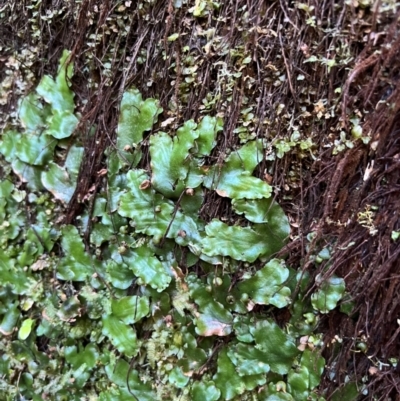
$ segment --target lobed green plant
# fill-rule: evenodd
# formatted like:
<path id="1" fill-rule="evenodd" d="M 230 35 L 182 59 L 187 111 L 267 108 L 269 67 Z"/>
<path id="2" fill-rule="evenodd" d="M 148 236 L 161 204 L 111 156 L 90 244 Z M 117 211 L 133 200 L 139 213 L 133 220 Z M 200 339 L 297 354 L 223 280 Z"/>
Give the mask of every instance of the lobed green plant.
<path id="1" fill-rule="evenodd" d="M 222 126 L 221 119 L 205 115 L 198 123 L 189 120 L 174 133 L 158 131 L 149 135 L 162 111 L 155 99 L 144 99 L 136 88 L 126 91 L 122 98 L 116 145 L 106 151 L 107 183 L 96 198 L 92 216 L 85 209 L 76 225 L 57 225 L 56 221 L 74 192 L 83 150 L 74 134 L 79 120 L 68 81 L 72 74 L 72 65 L 67 65 L 68 52 L 63 53 L 56 79 L 45 76 L 34 93 L 27 96 L 20 105 L 21 131 L 6 131 L 1 137 L 0 152 L 21 181 L 13 185 L 11 169 L 0 183 L 1 246 L 0 251 L 0 319 L 1 344 L 5 352 L 0 358 L 0 393 L 3 399 L 41 400 L 43 396 L 55 400 L 145 400 L 168 399 L 193 400 L 324 400 L 317 390 L 325 362 L 319 351 L 321 340 L 317 331 L 318 315 L 334 309 L 344 293 L 343 279 L 335 278 L 320 284 L 310 298 L 304 297 L 310 280 L 308 274 L 301 274 L 272 256 L 286 243 L 290 231 L 288 220 L 280 206 L 271 199 L 272 187 L 252 174 L 265 153 L 263 141 L 253 139 L 234 149 L 221 162 L 209 164 Z M 234 225 L 227 219 L 203 220 L 201 212 L 206 195 L 213 192 L 229 200 L 236 217 Z M 276 308 L 290 308 L 292 317 L 287 327 L 281 328 L 270 313 Z M 150 170 L 139 169 L 145 139 L 149 142 Z M 94 219 L 88 252 L 82 238 L 89 218 Z M 301 288 L 296 298 L 292 300 L 297 284 Z"/>
<path id="2" fill-rule="evenodd" d="M 19 119 L 24 132 L 7 131 L 3 134 L 0 146 L 0 152 L 23 183 L 27 183 L 27 188 L 33 191 L 40 191 L 45 189 L 51 192 L 55 198 L 65 203 L 69 202 L 75 189 L 77 176 L 83 153 L 83 149 L 72 136 L 79 122 L 78 118 L 74 113 L 73 93 L 69 87 L 69 80 L 73 74 L 73 66 L 68 63 L 69 52 L 64 51 L 61 58 L 57 76 L 55 80 L 49 76 L 45 75 L 35 90 L 22 100 L 19 110 Z"/>

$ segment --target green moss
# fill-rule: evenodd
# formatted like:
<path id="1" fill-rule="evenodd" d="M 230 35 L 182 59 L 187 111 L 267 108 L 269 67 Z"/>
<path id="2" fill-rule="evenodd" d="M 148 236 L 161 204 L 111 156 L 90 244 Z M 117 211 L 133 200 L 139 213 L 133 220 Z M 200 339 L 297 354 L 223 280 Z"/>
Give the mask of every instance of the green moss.
<path id="1" fill-rule="evenodd" d="M 286 244 L 290 231 L 289 222 L 281 207 L 271 200 L 272 187 L 253 174 L 265 151 L 262 141 L 249 138 L 243 146 L 231 150 L 217 164 L 207 165 L 222 128 L 221 119 L 205 115 L 197 122 L 189 120 L 174 132 L 151 133 L 148 138 L 150 161 L 148 170 L 135 168 L 141 160 L 144 134 L 152 130 L 163 112 L 155 99 L 143 99 L 137 88 L 130 89 L 123 95 L 115 148 L 109 148 L 105 155 L 108 168 L 107 183 L 100 190 L 94 204 L 92 232 L 89 239 L 83 235 L 90 215 L 85 209 L 75 225 L 58 226 L 55 222 L 74 193 L 83 151 L 74 135 L 79 118 L 74 112 L 74 95 L 68 86 L 74 67 L 66 64 L 68 53 L 64 51 L 56 78 L 45 76 L 35 91 L 20 103 L 20 130 L 4 132 L 1 139 L 0 152 L 26 186 L 22 190 L 7 178 L 0 181 L 0 211 L 3 222 L 1 226 L 0 272 L 3 286 L 0 292 L 1 341 L 7 356 L 0 361 L 0 367 L 8 394 L 16 394 L 15 378 L 9 372 L 21 372 L 18 390 L 23 397 L 34 399 L 34 393 L 45 393 L 54 400 L 78 400 L 87 395 L 102 400 L 141 400 L 172 399 L 215 400 L 248 399 L 307 399 L 314 396 L 325 362 L 318 353 L 297 345 L 306 325 L 311 334 L 316 311 L 326 313 L 337 305 L 344 291 L 344 283 L 337 277 L 321 284 L 310 300 L 302 301 L 302 295 L 291 305 L 292 293 L 299 279 L 302 293 L 308 284 L 280 259 L 269 259 Z M 224 219 L 203 220 L 201 211 L 207 194 L 228 198 L 240 224 L 230 225 Z M 276 308 L 292 307 L 293 323 L 303 325 L 303 329 L 278 326 L 264 307 Z M 35 211 L 34 221 L 27 211 Z"/>

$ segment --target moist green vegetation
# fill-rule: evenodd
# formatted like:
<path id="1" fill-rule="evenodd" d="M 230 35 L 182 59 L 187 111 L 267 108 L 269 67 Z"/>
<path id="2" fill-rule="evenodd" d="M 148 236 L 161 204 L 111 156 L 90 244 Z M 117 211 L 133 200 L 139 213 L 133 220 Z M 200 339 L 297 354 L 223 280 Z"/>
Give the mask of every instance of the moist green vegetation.
<path id="1" fill-rule="evenodd" d="M 0 393 L 3 400 L 122 400 L 156 400 L 169 399 L 190 400 L 324 400 L 318 386 L 326 363 L 320 352 L 321 337 L 317 329 L 319 316 L 335 308 L 345 292 L 343 280 L 337 277 L 316 284 L 316 290 L 308 295 L 310 276 L 295 270 L 273 255 L 283 247 L 289 236 L 289 222 L 282 209 L 271 197 L 273 187 L 253 175 L 268 145 L 252 138 L 228 153 L 223 161 L 210 163 L 212 152 L 223 129 L 221 119 L 206 115 L 198 122 L 189 120 L 175 132 L 150 132 L 162 112 L 156 99 L 144 99 L 135 87 L 125 92 L 122 99 L 116 146 L 109 148 L 106 155 L 107 175 L 103 187 L 96 197 L 92 215 L 85 209 L 76 226 L 60 224 L 64 207 L 74 193 L 83 150 L 77 139 L 79 116 L 75 114 L 74 95 L 67 84 L 74 70 L 65 50 L 56 78 L 45 76 L 34 91 L 21 102 L 19 111 L 20 129 L 7 131 L 1 136 L 0 149 L 6 169 L 0 184 L 0 278 L 0 324 L 2 355 L 0 359 Z M 233 226 L 227 218 L 204 221 L 201 214 L 206 195 L 214 193 L 228 199 L 236 218 Z M 290 322 L 283 328 L 274 321 L 274 310 L 287 307 L 291 314 Z M 143 155 L 144 135 L 149 146 L 151 171 L 138 168 Z M 89 242 L 83 240 L 90 219 L 94 220 Z M 316 260 L 331 256 L 327 248 Z M 202 13 L 202 2 L 194 12 Z"/>

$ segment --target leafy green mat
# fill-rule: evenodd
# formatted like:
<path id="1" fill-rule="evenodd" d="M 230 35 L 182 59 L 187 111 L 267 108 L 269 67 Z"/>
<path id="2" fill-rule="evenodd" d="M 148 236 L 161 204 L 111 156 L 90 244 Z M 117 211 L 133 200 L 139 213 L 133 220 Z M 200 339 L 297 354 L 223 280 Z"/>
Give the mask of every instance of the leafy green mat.
<path id="1" fill-rule="evenodd" d="M 344 280 L 336 277 L 319 284 L 312 296 L 304 297 L 310 278 L 272 256 L 286 244 L 290 231 L 289 222 L 280 206 L 271 200 L 272 187 L 252 174 L 263 157 L 265 145 L 261 140 L 249 140 L 237 149 L 232 149 L 222 163 L 208 164 L 219 135 L 223 135 L 222 123 L 217 117 L 205 116 L 198 122 L 188 121 L 175 132 L 151 132 L 162 112 L 156 99 L 144 99 L 135 87 L 125 92 L 122 99 L 116 145 L 106 153 L 107 180 L 95 200 L 93 215 L 84 210 L 76 226 L 59 224 L 64 208 L 73 195 L 83 154 L 78 132 L 79 115 L 75 114 L 74 95 L 68 83 L 73 74 L 73 64 L 66 65 L 69 53 L 64 51 L 56 79 L 45 76 L 36 89 L 21 102 L 19 113 L 21 127 L 2 134 L 0 145 L 5 173 L 0 183 L 0 281 L 1 346 L 5 351 L 0 358 L 0 393 L 5 400 L 23 399 L 42 400 L 42 394 L 53 400 L 253 400 L 323 400 L 317 389 L 326 362 L 320 354 L 321 337 L 317 329 L 319 315 L 335 308 L 345 292 Z M 200 212 L 207 194 L 214 192 L 229 201 L 237 217 L 235 226 L 226 219 L 202 220 Z M 291 320 L 282 328 L 272 319 L 275 308 L 290 308 Z M 137 167 L 141 160 L 145 134 L 151 161 L 149 171 Z M 88 248 L 84 246 L 83 236 L 90 218 L 94 220 Z M 318 257 L 329 260 L 329 250 L 325 249 Z M 22 183 L 14 182 L 16 174 Z"/>

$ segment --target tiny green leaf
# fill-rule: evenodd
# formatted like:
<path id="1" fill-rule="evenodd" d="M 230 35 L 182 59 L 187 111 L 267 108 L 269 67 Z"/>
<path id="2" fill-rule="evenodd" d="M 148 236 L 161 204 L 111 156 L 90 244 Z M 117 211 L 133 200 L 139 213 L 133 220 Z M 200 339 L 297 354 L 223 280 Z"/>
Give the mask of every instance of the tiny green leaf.
<path id="1" fill-rule="evenodd" d="M 46 189 L 50 191 L 56 199 L 58 199 L 67 204 L 71 199 L 74 193 L 76 183 L 71 175 L 63 168 L 51 161 L 48 166 L 50 166 L 48 170 L 43 172 L 41 176 L 42 182 Z"/>
<path id="2" fill-rule="evenodd" d="M 19 294 L 24 294 L 28 288 L 30 283 L 28 277 L 29 279 L 29 274 L 23 270 L 18 268 L 15 264 L 15 259 L 9 258 L 6 253 L 6 252 L 0 249 L 0 274 L 2 287 L 8 285 L 12 288 L 12 293 Z M 10 306 L 10 310 L 12 309 Z"/>
<path id="3" fill-rule="evenodd" d="M 201 336 L 207 337 L 216 335 L 217 336 L 228 336 L 231 332 L 231 326 L 229 322 L 227 323 L 220 321 L 218 318 L 211 314 L 199 314 L 195 320 L 196 328 L 196 333 Z"/>
<path id="4" fill-rule="evenodd" d="M 107 336 L 111 342 L 118 350 L 120 352 L 129 357 L 135 356 L 138 350 L 137 345 L 136 333 L 131 326 L 127 325 L 120 321 L 116 316 L 112 315 L 105 315 L 102 320 L 103 326 L 102 331 L 103 335 Z"/>
<path id="5" fill-rule="evenodd" d="M 240 283 L 238 287 L 240 292 L 249 294 L 250 298 L 257 304 L 261 304 L 265 305 L 272 304 L 279 308 L 287 306 L 290 302 L 290 296 L 291 292 L 289 288 L 283 285 L 289 276 L 289 271 L 285 266 L 281 260 L 274 259 L 269 262 L 251 278 Z"/>
<path id="6" fill-rule="evenodd" d="M 63 280 L 84 281 L 87 277 L 93 273 L 91 257 L 85 252 L 84 247 L 77 228 L 71 225 L 69 225 L 62 228 L 62 240 L 61 242 L 65 257 L 61 259 L 57 267 L 57 277 Z"/>
<path id="7" fill-rule="evenodd" d="M 179 33 L 175 33 L 171 35 L 167 38 L 169 42 L 174 42 L 177 38 L 178 40 L 179 34 Z"/>
<path id="8" fill-rule="evenodd" d="M 228 348 L 228 355 L 231 360 L 236 367 L 236 370 L 240 376 L 244 376 L 260 374 L 265 374 L 270 371 L 270 367 L 267 362 L 268 356 L 264 351 L 260 350 L 255 347 L 248 344 L 239 343 Z"/>
<path id="9" fill-rule="evenodd" d="M 150 382 L 144 383 L 140 380 L 138 371 L 130 368 L 128 362 L 121 358 L 117 361 L 115 366 L 108 364 L 105 368 L 108 378 L 112 384 L 113 382 L 122 394 L 117 400 L 120 401 L 153 401 L 157 399 L 157 397 L 153 390 Z M 109 398 L 104 398 L 104 400 L 111 401 L 115 401 L 116 399 L 114 395 Z M 128 391 L 127 380 L 128 378 L 129 390 L 131 391 Z"/>
<path id="10" fill-rule="evenodd" d="M 314 308 L 322 313 L 327 313 L 332 310 L 337 306 L 337 302 L 343 297 L 345 290 L 345 284 L 343 279 L 338 277 L 332 276 L 321 283 L 319 290 L 311 296 L 311 302 Z"/>
<path id="11" fill-rule="evenodd" d="M 393 241 L 397 241 L 400 237 L 400 231 L 392 231 L 391 234 L 391 238 Z"/>
<path id="12" fill-rule="evenodd" d="M 157 120 L 158 116 L 162 111 L 158 102 L 154 99 L 150 98 L 143 101 L 142 96 L 138 89 L 134 88 L 124 92 L 121 104 L 120 115 L 117 132 L 117 145 L 118 153 L 121 159 L 130 163 L 134 161 L 134 156 L 128 149 L 134 147 L 142 141 L 144 132 L 149 131 Z"/>
<path id="13" fill-rule="evenodd" d="M 266 374 L 261 374 L 253 375 L 239 376 L 234 365 L 227 354 L 227 348 L 223 348 L 219 354 L 217 364 L 217 372 L 214 376 L 213 379 L 217 388 L 221 391 L 222 399 L 225 400 L 232 400 L 236 395 L 243 394 L 246 390 L 248 391 L 252 390 L 258 386 L 264 385 L 266 382 Z"/>
<path id="14" fill-rule="evenodd" d="M 3 316 L 3 318 L 0 325 L 0 332 L 3 336 L 7 336 L 12 334 L 17 324 L 18 320 L 20 317 L 20 312 L 18 309 L 18 304 L 19 303 L 15 302 L 9 305 L 9 308 Z"/>
<path id="15" fill-rule="evenodd" d="M 7 131 L 1 136 L 0 147 L 0 152 L 4 157 L 7 162 L 10 163 L 14 160 L 15 160 L 16 154 L 16 147 L 17 143 L 21 140 L 22 135 L 19 133 L 15 131 Z"/>
<path id="16" fill-rule="evenodd" d="M 217 368 L 217 372 L 214 376 L 213 379 L 217 388 L 221 391 L 222 399 L 225 400 L 231 400 L 236 396 L 243 393 L 245 391 L 245 387 L 242 378 L 238 374 L 234 365 L 228 356 L 227 348 L 222 349 L 218 355 Z"/>
<path id="17" fill-rule="evenodd" d="M 189 150 L 194 147 L 194 141 L 199 137 L 199 132 L 195 130 L 196 125 L 191 119 L 185 123 L 183 127 L 179 128 L 175 137 L 171 138 L 167 133 L 163 132 L 151 136 L 150 141 L 150 152 L 151 158 L 152 176 L 151 180 L 153 185 L 156 190 L 169 197 L 178 197 L 182 192 L 186 186 L 185 182 L 190 166 Z"/>
<path id="18" fill-rule="evenodd" d="M 280 250 L 284 245 L 289 236 L 290 232 L 290 226 L 287 218 L 284 213 L 282 209 L 278 204 L 274 204 L 271 209 L 270 213 L 268 217 L 269 221 L 267 224 L 258 224 L 253 226 L 254 230 L 257 234 L 265 239 L 266 245 L 266 251 L 260 256 L 264 259 L 268 258 L 272 255 Z"/>
<path id="19" fill-rule="evenodd" d="M 311 391 L 320 384 L 321 376 L 324 370 L 325 366 L 325 360 L 320 354 L 317 350 L 311 350 L 307 348 L 304 351 L 301 360 L 301 366 L 305 367 L 308 371 L 308 387 Z"/>
<path id="20" fill-rule="evenodd" d="M 56 111 L 55 112 L 49 121 L 49 127 L 46 132 L 52 136 L 57 139 L 61 139 L 70 137 L 74 131 L 79 121 L 75 115 L 67 111 L 60 112 Z"/>
<path id="21" fill-rule="evenodd" d="M 106 263 L 106 269 L 110 277 L 111 284 L 116 288 L 125 290 L 130 287 L 135 277 L 132 271 L 127 264 L 123 263 L 118 263 L 113 260 L 108 260 Z"/>
<path id="22" fill-rule="evenodd" d="M 222 130 L 223 126 L 223 122 L 221 118 L 217 118 L 209 116 L 204 116 L 197 126 L 198 137 L 195 141 L 195 146 L 193 150 L 196 156 L 201 157 L 208 156 L 216 144 L 216 138 L 218 133 Z"/>
<path id="23" fill-rule="evenodd" d="M 41 174 L 41 180 L 45 188 L 51 192 L 55 198 L 60 200 L 65 203 L 68 203 L 71 199 L 75 191 L 77 176 L 83 155 L 83 148 L 74 146 L 69 151 L 64 167 L 61 167 L 51 161 L 49 164 L 49 169 Z"/>
<path id="24" fill-rule="evenodd" d="M 168 379 L 171 384 L 178 388 L 184 388 L 187 384 L 188 383 L 190 378 L 184 374 L 180 368 L 179 367 L 175 367 L 170 373 Z"/>
<path id="25" fill-rule="evenodd" d="M 233 329 L 234 329 L 237 340 L 246 343 L 251 343 L 255 340 L 253 336 L 250 332 L 250 327 L 254 324 L 253 319 L 250 318 L 250 315 L 237 315 L 234 319 Z"/>
<path id="26" fill-rule="evenodd" d="M 57 76 L 55 81 L 48 75 L 44 76 L 35 91 L 46 100 L 45 101 L 51 105 L 53 110 L 60 112 L 73 112 L 74 108 L 73 93 L 69 87 L 69 80 L 73 74 L 73 66 L 71 62 L 67 67 L 69 52 L 64 49 L 60 62 Z"/>
<path id="27" fill-rule="evenodd" d="M 9 197 L 13 191 L 14 189 L 14 185 L 11 181 L 7 180 L 3 180 L 5 181 L 0 181 L 0 199 L 3 198 L 5 199 Z"/>
<path id="28" fill-rule="evenodd" d="M 171 277 L 168 273 L 166 267 L 154 254 L 147 246 L 143 246 L 133 249 L 128 255 L 124 255 L 124 259 L 129 261 L 129 265 L 136 276 L 141 278 L 144 284 L 148 285 L 160 292 L 166 289 L 171 281 Z"/>
<path id="29" fill-rule="evenodd" d="M 15 173 L 19 178 L 22 182 L 26 183 L 27 187 L 32 190 L 35 191 L 43 190 L 44 188 L 43 183 L 42 185 L 41 179 L 42 169 L 38 167 L 27 164 L 21 161 L 17 158 L 15 158 L 11 165 Z"/>
<path id="30" fill-rule="evenodd" d="M 216 401 L 220 398 L 221 392 L 215 385 L 214 381 L 203 382 L 205 381 L 197 382 L 197 381 L 192 385 L 191 391 L 192 401 Z"/>
<path id="31" fill-rule="evenodd" d="M 236 213 L 245 215 L 246 219 L 254 223 L 267 223 L 277 215 L 282 219 L 287 219 L 280 207 L 277 203 L 275 203 L 270 199 L 262 198 L 264 199 L 236 199 L 232 200 L 232 205 Z M 284 224 L 284 221 L 281 222 Z"/>
<path id="32" fill-rule="evenodd" d="M 260 141 L 250 141 L 241 148 L 230 155 L 223 166 L 215 166 L 210 168 L 204 181 L 204 184 L 207 188 L 215 190 L 220 196 L 235 199 L 258 199 L 270 197 L 272 189 L 267 183 L 257 178 L 252 176 L 253 171 L 257 165 L 262 159 L 262 145 Z"/>
<path id="33" fill-rule="evenodd" d="M 287 381 L 288 383 L 290 394 L 298 401 L 307 401 L 309 394 L 309 373 L 307 367 L 301 366 L 295 369 L 291 369 L 289 372 Z"/>
<path id="34" fill-rule="evenodd" d="M 216 190 L 217 193 L 222 197 L 227 197 L 235 199 L 241 199 L 245 198 L 250 199 L 257 199 L 270 197 L 272 189 L 268 184 L 257 178 L 252 176 L 248 171 L 244 171 L 240 169 L 230 170 L 226 167 L 219 171 L 217 166 L 208 171 L 208 179 L 204 184 L 207 188 Z"/>
<path id="35" fill-rule="evenodd" d="M 205 285 L 194 274 L 190 274 L 186 280 L 189 287 L 191 297 L 199 307 L 200 312 L 195 321 L 196 323 L 196 333 L 202 336 L 213 336 L 211 335 L 225 336 L 231 334 L 232 324 L 232 315 L 226 310 L 222 304 L 214 300 L 211 294 L 206 289 Z"/>
<path id="36" fill-rule="evenodd" d="M 132 324 L 139 321 L 144 317 L 148 315 L 149 311 L 149 300 L 147 297 L 128 296 L 118 299 L 114 299 L 111 301 L 112 311 L 113 315 L 120 319 L 123 322 L 127 324 Z"/>
<path id="37" fill-rule="evenodd" d="M 76 178 L 79 172 L 84 152 L 84 148 L 79 146 L 74 145 L 69 148 L 68 155 L 67 155 L 64 166 L 65 168 L 71 176 L 72 179 L 76 181 Z"/>
<path id="38" fill-rule="evenodd" d="M 94 368 L 99 358 L 99 351 L 97 345 L 92 343 L 85 346 L 84 348 L 80 343 L 79 348 L 75 345 L 70 346 L 66 346 L 64 352 L 66 361 L 71 364 L 74 369 L 78 369 L 81 366 L 85 364 L 86 368 L 90 369 Z"/>
<path id="39" fill-rule="evenodd" d="M 30 93 L 22 100 L 20 105 L 19 112 L 19 117 L 21 121 L 22 126 L 28 130 L 31 131 L 39 130 L 39 128 L 45 125 L 45 115 L 48 110 L 46 110 L 41 106 L 38 95 L 34 93 Z"/>
<path id="40" fill-rule="evenodd" d="M 190 12 L 192 13 L 194 17 L 204 17 L 208 12 L 207 8 L 207 4 L 205 0 L 198 0 L 197 2 L 196 0 L 194 7 L 190 8 L 189 11 Z"/>
<path id="41" fill-rule="evenodd" d="M 256 321 L 255 326 L 250 330 L 254 337 L 256 343 L 259 348 L 267 353 L 268 356 L 267 361 L 272 371 L 279 374 L 287 374 L 295 358 L 299 352 L 292 340 L 275 322 L 267 320 Z"/>
<path id="42" fill-rule="evenodd" d="M 219 255 L 232 257 L 233 259 L 250 262 L 254 262 L 260 255 L 265 254 L 268 250 L 268 243 L 265 236 L 260 235 L 249 227 L 230 226 L 218 220 L 214 219 L 206 227 L 206 232 L 207 236 L 202 240 L 202 252 L 209 256 L 215 256 Z"/>
<path id="43" fill-rule="evenodd" d="M 53 152 L 56 142 L 53 138 L 45 134 L 38 135 L 26 133 L 20 137 L 22 138 L 15 144 L 15 153 L 18 158 L 22 161 L 31 165 L 43 165 L 47 163 L 53 156 Z"/>

